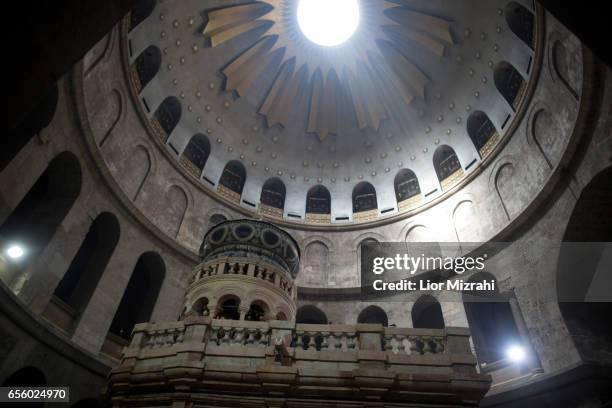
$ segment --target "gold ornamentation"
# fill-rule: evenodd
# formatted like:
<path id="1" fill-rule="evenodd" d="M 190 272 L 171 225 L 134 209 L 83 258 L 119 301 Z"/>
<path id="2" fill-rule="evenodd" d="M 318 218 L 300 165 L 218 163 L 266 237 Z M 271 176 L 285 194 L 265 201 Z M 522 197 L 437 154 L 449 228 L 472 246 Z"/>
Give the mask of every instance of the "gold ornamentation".
<path id="1" fill-rule="evenodd" d="M 376 220 L 378 217 L 378 209 L 374 209 L 372 210 L 355 213 L 353 215 L 353 222 L 364 222 Z"/>
<path id="2" fill-rule="evenodd" d="M 329 214 L 324 214 L 306 213 L 305 216 L 305 222 L 308 224 L 325 225 L 329 225 L 331 222 L 331 215 Z"/>
<path id="3" fill-rule="evenodd" d="M 464 173 L 463 169 L 458 169 L 458 170 L 442 181 L 441 184 L 442 191 L 446 191 L 450 189 L 462 179 L 464 175 Z"/>
<path id="4" fill-rule="evenodd" d="M 236 203 L 240 204 L 241 196 L 241 195 L 226 187 L 222 185 L 219 185 L 217 190 L 220 195 L 235 203 Z"/>
<path id="5" fill-rule="evenodd" d="M 410 209 L 418 207 L 421 203 L 423 198 L 422 194 L 419 194 L 399 202 L 398 205 L 398 210 L 401 212 L 410 210 Z"/>
<path id="6" fill-rule="evenodd" d="M 493 135 L 489 138 L 485 145 L 481 148 L 479 153 L 480 153 L 481 158 L 484 159 L 492 152 L 501 139 L 500 135 L 496 130 Z"/>
<path id="7" fill-rule="evenodd" d="M 279 219 L 283 219 L 283 210 L 275 207 L 270 206 L 263 204 L 259 204 L 258 209 L 259 213 L 266 216 Z"/>

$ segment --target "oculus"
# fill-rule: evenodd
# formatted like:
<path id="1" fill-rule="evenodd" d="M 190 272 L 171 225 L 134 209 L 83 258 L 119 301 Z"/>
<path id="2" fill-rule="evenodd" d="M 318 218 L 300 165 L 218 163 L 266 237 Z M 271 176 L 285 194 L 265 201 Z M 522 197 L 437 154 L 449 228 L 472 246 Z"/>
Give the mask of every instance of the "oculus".
<path id="1" fill-rule="evenodd" d="M 300 0 L 297 10 L 297 17 L 299 26 L 303 34 L 311 41 L 322 46 L 337 46 L 345 42 L 351 38 L 358 26 L 360 17 L 358 0 Z"/>

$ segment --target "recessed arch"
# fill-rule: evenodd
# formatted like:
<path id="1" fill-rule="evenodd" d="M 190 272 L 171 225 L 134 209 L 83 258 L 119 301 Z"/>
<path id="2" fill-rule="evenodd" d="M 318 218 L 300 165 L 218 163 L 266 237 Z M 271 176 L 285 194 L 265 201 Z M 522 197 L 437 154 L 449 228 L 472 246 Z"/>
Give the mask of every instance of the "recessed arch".
<path id="1" fill-rule="evenodd" d="M 388 325 L 388 317 L 385 311 L 381 308 L 375 305 L 371 305 L 362 310 L 359 314 L 357 320 L 357 324 L 380 324 L 385 327 L 389 326 Z"/>
<path id="2" fill-rule="evenodd" d="M 208 137 L 202 134 L 195 134 L 190 140 L 182 154 L 180 161 L 190 174 L 199 179 L 201 175 L 210 155 L 211 147 Z"/>
<path id="3" fill-rule="evenodd" d="M 481 158 L 487 157 L 492 151 L 495 146 L 500 140 L 500 136 L 495 126 L 486 113 L 479 111 L 474 111 L 469 115 L 467 122 L 467 132 Z"/>
<path id="4" fill-rule="evenodd" d="M 246 180 L 247 175 L 245 167 L 240 161 L 232 160 L 226 164 L 221 176 L 219 183 L 219 191 L 228 198 L 236 202 L 240 202 L 241 197 Z"/>
<path id="5" fill-rule="evenodd" d="M 518 109 L 518 105 L 527 87 L 527 83 L 523 77 L 513 65 L 505 61 L 501 61 L 495 66 L 494 73 L 494 82 L 496 87 L 500 93 L 508 103 L 515 111 Z"/>
<path id="6" fill-rule="evenodd" d="M 306 305 L 299 308 L 296 315 L 296 324 L 328 324 L 328 320 L 326 314 L 317 307 L 312 305 Z"/>
<path id="7" fill-rule="evenodd" d="M 133 270 L 130 278 L 114 316 L 109 332 L 125 339 L 129 339 L 135 324 L 150 321 L 153 311 L 156 302 L 164 280 L 166 271 L 166 267 L 164 262 L 160 255 L 155 252 L 146 252 L 140 256 Z"/>
<path id="8" fill-rule="evenodd" d="M 371 183 L 363 181 L 365 182 L 361 182 L 355 186 L 352 193 L 353 214 L 375 210 L 378 208 L 377 200 L 376 191 L 374 187 Z"/>
<path id="9" fill-rule="evenodd" d="M 444 319 L 440 303 L 438 302 L 436 298 L 430 295 L 423 295 L 417 299 L 412 308 L 411 315 L 414 328 L 443 329 L 445 328 Z"/>
<path id="10" fill-rule="evenodd" d="M 163 142 L 165 143 L 179 122 L 182 114 L 182 107 L 179 99 L 173 96 L 170 96 L 165 98 L 157 109 L 154 114 L 154 125 L 159 125 L 159 127 L 155 126 L 158 133 Z"/>
<path id="11" fill-rule="evenodd" d="M 137 92 L 139 92 L 146 87 L 146 86 L 157 74 L 161 66 L 162 59 L 162 55 L 160 50 L 157 46 L 151 45 L 141 52 L 141 53 L 137 58 L 135 62 L 135 67 L 136 79 L 138 79 L 137 86 Z"/>
<path id="12" fill-rule="evenodd" d="M 304 255 L 302 272 L 299 276 L 302 283 L 306 285 L 311 286 L 326 286 L 329 278 L 330 259 L 328 246 L 324 242 L 318 241 L 314 241 L 307 244 L 304 251 Z"/>
<path id="13" fill-rule="evenodd" d="M 286 189 L 285 185 L 281 179 L 277 178 L 271 178 L 266 181 L 263 186 L 260 197 L 260 203 L 265 206 L 271 209 L 275 209 L 280 210 L 280 215 L 282 218 L 282 211 L 284 210 L 286 194 Z"/>
<path id="14" fill-rule="evenodd" d="M 442 145 L 437 148 L 433 156 L 433 164 L 439 181 L 443 191 L 451 187 L 459 181 L 463 176 L 463 171 L 459 160 L 454 150 L 450 147 L 446 145 Z"/>
<path id="15" fill-rule="evenodd" d="M 505 12 L 505 17 L 510 30 L 530 48 L 534 50 L 535 38 L 535 15 L 529 10 L 519 3 L 512 1 L 506 5 Z"/>

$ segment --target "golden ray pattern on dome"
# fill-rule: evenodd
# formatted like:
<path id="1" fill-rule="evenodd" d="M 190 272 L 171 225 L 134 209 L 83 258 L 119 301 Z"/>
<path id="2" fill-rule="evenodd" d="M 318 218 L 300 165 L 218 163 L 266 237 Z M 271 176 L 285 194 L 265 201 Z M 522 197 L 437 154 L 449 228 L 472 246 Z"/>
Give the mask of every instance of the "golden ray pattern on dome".
<path id="1" fill-rule="evenodd" d="M 381 87 L 383 83 L 397 91 L 407 106 L 417 98 L 424 99 L 426 86 L 431 81 L 414 60 L 403 51 L 400 44 L 410 44 L 424 48 L 438 57 L 442 57 L 447 46 L 453 44 L 449 21 L 410 8 L 410 0 L 404 1 L 402 5 L 385 0 L 364 0 L 360 2 L 362 22 L 354 36 L 343 45 L 328 49 L 311 44 L 300 32 L 295 17 L 298 2 L 294 0 L 265 0 L 208 11 L 208 20 L 203 33 L 209 39 L 213 48 L 242 35 L 258 33 L 250 47 L 221 71 L 226 78 L 225 90 L 242 96 L 249 92 L 260 75 L 268 69 L 274 70 L 275 78 L 259 110 L 265 117 L 268 126 L 287 125 L 300 90 L 304 88 L 310 97 L 306 132 L 317 134 L 321 140 L 338 132 L 337 113 L 341 92 L 349 96 L 359 129 L 379 130 L 381 121 L 390 117 L 384 104 Z"/>

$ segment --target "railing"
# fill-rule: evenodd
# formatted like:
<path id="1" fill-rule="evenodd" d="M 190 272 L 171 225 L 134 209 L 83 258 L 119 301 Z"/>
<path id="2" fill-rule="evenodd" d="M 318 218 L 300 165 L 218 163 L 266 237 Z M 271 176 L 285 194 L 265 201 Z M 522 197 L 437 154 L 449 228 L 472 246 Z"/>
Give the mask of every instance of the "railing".
<path id="1" fill-rule="evenodd" d="M 269 328 L 235 327 L 228 325 L 217 326 L 213 324 L 208 342 L 213 343 L 219 346 L 225 345 L 232 346 L 255 347 L 266 347 L 270 345 L 270 334 L 271 332 Z"/>
<path id="2" fill-rule="evenodd" d="M 121 364 L 111 372 L 110 387 L 122 394 L 130 387 L 135 390 L 148 392 L 162 385 L 182 384 L 181 392 L 189 392 L 190 383 L 197 390 L 206 389 L 248 392 L 255 396 L 277 395 L 322 398 L 322 391 L 326 398 L 350 398 L 355 395 L 389 399 L 393 401 L 405 401 L 408 395 L 422 396 L 426 393 L 432 398 L 453 396 L 451 400 L 466 402 L 456 406 L 471 406 L 483 396 L 490 386 L 490 377 L 476 373 L 476 360 L 470 351 L 469 330 L 465 328 L 421 329 L 389 327 L 373 324 L 341 325 L 315 325 L 297 324 L 287 321 L 266 321 L 260 322 L 214 319 L 207 317 L 188 317 L 182 321 L 166 323 L 136 325 L 131 344 L 123 350 Z"/>
<path id="3" fill-rule="evenodd" d="M 294 297 L 295 287 L 293 283 L 281 272 L 273 266 L 265 263 L 257 263 L 247 262 L 243 259 L 237 258 L 236 259 L 229 258 L 225 259 L 218 259 L 202 264 L 197 268 L 191 283 L 192 285 L 197 283 L 204 279 L 224 275 L 239 275 L 248 276 L 262 280 L 274 285 L 284 292 L 292 298 Z"/>
<path id="4" fill-rule="evenodd" d="M 445 336 L 419 335 L 412 335 L 405 333 L 391 333 L 385 332 L 383 345 L 385 350 L 394 354 L 400 354 L 413 355 L 418 354 L 422 355 L 427 354 L 440 354 L 445 352 Z"/>
<path id="5" fill-rule="evenodd" d="M 270 321 L 256 322 L 216 319 L 208 317 L 188 317 L 187 320 L 163 324 L 140 324 L 135 327 L 130 349 L 153 349 L 170 348 L 187 343 L 194 343 L 217 346 L 230 346 L 238 348 L 267 348 L 281 344 L 292 353 L 298 353 L 302 351 L 337 352 L 349 353 L 365 350 L 400 356 L 443 354 L 450 352 L 447 344 L 450 337 L 455 338 L 455 349 L 458 349 L 456 339 L 461 339 L 461 353 L 471 354 L 468 330 L 460 328 L 434 329 L 419 329 L 387 327 L 371 324 L 343 325 L 318 325 L 296 324 L 285 321 Z"/>
<path id="6" fill-rule="evenodd" d="M 293 334 L 290 346 L 294 348 L 300 348 L 304 350 L 331 351 L 353 351 L 359 349 L 359 334 L 355 331 L 351 332 L 324 330 L 316 330 L 320 325 L 313 325 L 311 330 L 296 330 Z M 303 327 L 307 327 L 307 325 L 299 325 Z"/>

